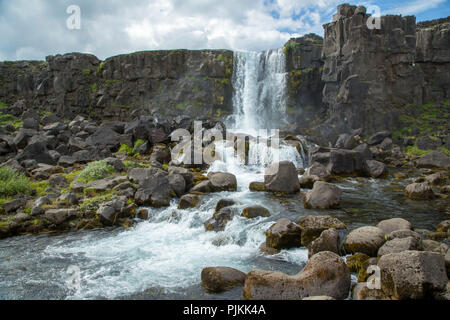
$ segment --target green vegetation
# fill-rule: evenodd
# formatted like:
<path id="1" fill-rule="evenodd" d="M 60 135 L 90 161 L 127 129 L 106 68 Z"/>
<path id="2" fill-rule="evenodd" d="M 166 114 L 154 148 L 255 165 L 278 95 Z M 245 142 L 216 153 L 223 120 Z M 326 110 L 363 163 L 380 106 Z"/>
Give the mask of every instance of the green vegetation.
<path id="1" fill-rule="evenodd" d="M 119 152 L 124 152 L 129 156 L 139 156 L 139 153 L 136 153 L 137 149 L 147 141 L 143 140 L 140 139 L 136 141 L 133 147 L 130 146 L 125 144 L 122 144 L 119 150 Z"/>
<path id="2" fill-rule="evenodd" d="M 409 146 L 406 148 L 406 152 L 411 155 L 420 157 L 427 154 L 431 152 L 433 152 L 433 150 L 423 150 L 419 149 L 417 145 L 413 145 L 415 146 Z M 450 155 L 450 150 L 449 150 L 444 147 L 443 146 L 440 150 L 440 151 L 449 155 Z"/>
<path id="3" fill-rule="evenodd" d="M 105 64 L 104 60 L 103 62 L 101 62 L 97 69 L 97 73 L 100 75 L 102 72 L 105 65 Z"/>
<path id="4" fill-rule="evenodd" d="M 218 61 L 226 63 L 225 64 L 225 73 L 227 76 L 231 76 L 232 74 L 233 62 L 233 58 L 232 56 L 228 57 L 223 54 L 219 54 L 219 55 L 217 58 Z"/>
<path id="5" fill-rule="evenodd" d="M 300 44 L 293 40 L 291 40 L 287 42 L 284 48 L 285 54 L 287 55 L 291 53 L 293 51 L 302 49 L 301 48 L 301 44 Z"/>
<path id="6" fill-rule="evenodd" d="M 19 119 L 9 114 L 1 114 L 0 112 L 0 125 L 3 124 L 8 124 L 12 125 L 16 129 L 21 127 L 23 126 L 23 122 Z"/>
<path id="7" fill-rule="evenodd" d="M 113 200 L 112 199 L 115 194 L 114 192 L 108 192 L 101 194 L 85 200 L 78 206 L 78 210 L 82 213 L 92 213 L 97 211 L 102 203 Z"/>
<path id="8" fill-rule="evenodd" d="M 36 190 L 36 194 L 39 198 L 40 197 L 46 194 L 45 190 L 50 187 L 50 185 L 48 181 L 43 181 L 39 182 L 35 182 L 31 183 L 31 185 L 34 190 Z"/>
<path id="9" fill-rule="evenodd" d="M 30 180 L 22 174 L 18 172 L 7 166 L 5 166 L 0 168 L 0 197 L 2 198 L 11 197 L 15 196 L 19 194 L 31 194 L 33 190 Z"/>
<path id="10" fill-rule="evenodd" d="M 97 90 L 97 83 L 95 83 L 91 85 L 89 89 L 91 93 L 96 92 Z"/>
<path id="11" fill-rule="evenodd" d="M 123 163 L 124 164 L 126 168 L 148 168 L 149 166 L 148 164 L 135 162 L 136 161 L 124 160 Z"/>
<path id="12" fill-rule="evenodd" d="M 81 72 L 85 75 L 83 76 L 89 76 L 91 74 L 91 70 L 89 69 L 85 69 Z"/>
<path id="13" fill-rule="evenodd" d="M 5 102 L 0 101 L 0 109 L 6 108 L 7 106 L 7 104 L 3 103 Z"/>
<path id="14" fill-rule="evenodd" d="M 97 161 L 89 163 L 86 168 L 79 173 L 76 180 L 81 182 L 88 183 L 97 180 L 105 178 L 109 176 L 114 172 L 114 168 L 112 166 L 108 165 L 106 161 L 102 160 L 101 161 Z"/>

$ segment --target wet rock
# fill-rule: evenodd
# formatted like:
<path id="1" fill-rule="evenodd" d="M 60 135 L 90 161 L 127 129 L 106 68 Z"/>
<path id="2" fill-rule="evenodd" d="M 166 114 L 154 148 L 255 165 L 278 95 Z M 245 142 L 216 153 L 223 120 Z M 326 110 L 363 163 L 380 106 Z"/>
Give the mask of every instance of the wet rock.
<path id="1" fill-rule="evenodd" d="M 318 176 L 312 175 L 303 175 L 299 180 L 300 187 L 304 189 L 313 189 L 315 183 L 321 180 L 320 179 Z"/>
<path id="2" fill-rule="evenodd" d="M 210 181 L 208 180 L 204 181 L 203 181 L 194 186 L 190 191 L 191 192 L 196 192 L 207 193 L 212 192 L 212 186 Z"/>
<path id="3" fill-rule="evenodd" d="M 348 269 L 349 267 L 350 272 L 356 273 L 358 277 L 358 282 L 365 282 L 367 279 L 369 275 L 367 273 L 368 266 L 372 264 L 370 263 L 371 258 L 367 255 L 361 253 L 357 253 L 353 255 L 346 258 L 346 262 Z M 376 265 L 376 260 L 375 263 Z"/>
<path id="4" fill-rule="evenodd" d="M 225 230 L 225 228 L 228 222 L 232 220 L 235 214 L 235 212 L 232 207 L 225 207 L 227 208 L 223 208 L 219 211 L 214 213 L 213 217 L 205 222 L 204 224 L 206 231 L 213 231 L 217 232 Z"/>
<path id="5" fill-rule="evenodd" d="M 440 152 L 434 151 L 436 152 L 431 152 L 423 156 L 415 161 L 416 166 L 419 168 L 448 168 L 450 165 L 450 157 L 446 154 L 442 152 Z"/>
<path id="6" fill-rule="evenodd" d="M 310 258 L 314 255 L 320 252 L 325 251 L 329 251 L 340 255 L 339 244 L 339 232 L 335 229 L 329 229 L 324 231 L 323 231 L 319 238 L 316 239 L 308 245 L 308 257 Z"/>
<path id="7" fill-rule="evenodd" d="M 266 191 L 265 188 L 265 184 L 262 182 L 251 182 L 249 186 L 249 190 L 253 192 L 262 192 Z"/>
<path id="8" fill-rule="evenodd" d="M 392 240 L 387 241 L 378 251 L 378 256 L 380 257 L 387 254 L 393 253 L 397 253 L 408 250 L 420 250 L 421 248 L 421 242 L 419 241 L 414 237 L 408 237 L 404 238 L 396 238 Z"/>
<path id="9" fill-rule="evenodd" d="M 391 218 L 393 219 L 384 220 L 378 223 L 377 227 L 381 229 L 384 233 L 389 234 L 393 232 L 393 231 L 402 230 L 412 230 L 412 226 L 410 222 L 404 219 L 400 218 Z"/>
<path id="10" fill-rule="evenodd" d="M 232 268 L 226 267 L 210 267 L 202 270 L 201 277 L 202 285 L 207 292 L 214 293 L 218 293 L 226 291 L 233 288 L 244 284 L 246 275 L 242 272 L 238 270 Z"/>
<path id="11" fill-rule="evenodd" d="M 426 182 L 431 185 L 441 185 L 445 183 L 446 179 L 443 173 L 439 172 L 432 174 L 425 177 L 425 182 Z"/>
<path id="12" fill-rule="evenodd" d="M 335 229 L 339 230 L 346 229 L 346 225 L 342 222 L 336 218 L 329 216 L 307 216 L 300 219 L 297 223 L 301 229 L 301 244 L 306 247 L 313 241 L 319 237 L 322 233 L 324 231 L 328 229 Z"/>
<path id="13" fill-rule="evenodd" d="M 187 194 L 183 196 L 182 196 L 179 203 L 178 208 L 179 209 L 183 209 L 194 208 L 198 206 L 200 202 L 200 198 L 198 195 L 192 194 Z"/>
<path id="14" fill-rule="evenodd" d="M 280 253 L 281 250 L 273 248 L 267 246 L 266 242 L 264 242 L 260 245 L 259 249 L 260 253 L 264 254 L 262 255 L 267 255 L 269 256 L 274 255 Z"/>
<path id="15" fill-rule="evenodd" d="M 178 174 L 172 174 L 168 176 L 170 186 L 174 191 L 178 197 L 182 197 L 185 193 L 186 189 L 186 182 L 182 175 Z"/>
<path id="16" fill-rule="evenodd" d="M 251 219 L 259 217 L 269 217 L 271 216 L 269 210 L 261 206 L 251 206 L 253 207 L 248 207 L 243 210 L 241 216 L 242 216 L 248 219 Z"/>
<path id="17" fill-rule="evenodd" d="M 306 297 L 317 296 L 329 296 L 335 299 L 344 299 L 348 296 L 351 284 L 350 277 L 350 273 L 343 260 L 337 255 L 331 252 L 320 252 L 312 257 L 308 262 L 304 269 L 299 274 L 292 276 L 277 272 L 270 271 L 252 270 L 246 277 L 243 293 L 245 299 L 250 300 L 300 300 Z"/>
<path id="18" fill-rule="evenodd" d="M 331 177 L 331 173 L 330 172 L 325 166 L 317 162 L 315 162 L 306 170 L 305 175 L 308 176 L 316 176 L 322 181 L 326 181 Z"/>
<path id="19" fill-rule="evenodd" d="M 319 181 L 314 184 L 313 190 L 307 193 L 304 198 L 304 204 L 305 208 L 310 209 L 326 209 L 335 208 L 339 206 L 342 194 L 342 191 L 337 186 L 321 181 Z"/>
<path id="20" fill-rule="evenodd" d="M 45 212 L 45 218 L 56 225 L 59 225 L 67 221 L 77 217 L 78 213 L 76 209 L 50 209 Z"/>
<path id="21" fill-rule="evenodd" d="M 404 252 L 388 254 L 381 257 L 378 264 L 381 270 L 381 283 L 383 292 L 392 297 L 399 300 L 408 299 L 416 299 L 433 298 L 438 294 L 445 290 L 448 280 L 446 271 L 444 255 L 430 252 L 410 251 L 402 251 Z"/>
<path id="22" fill-rule="evenodd" d="M 445 255 L 448 251 L 449 247 L 445 243 L 441 243 L 433 240 L 423 240 L 421 244 L 421 250 L 424 251 L 434 252 L 439 253 Z"/>
<path id="23" fill-rule="evenodd" d="M 232 174 L 228 173 L 224 173 L 218 172 L 220 173 L 210 173 L 209 172 L 208 177 L 210 184 L 210 186 L 213 192 L 232 191 L 236 191 L 237 189 L 237 181 L 236 177 Z"/>
<path id="24" fill-rule="evenodd" d="M 301 228 L 296 224 L 292 222 L 288 219 L 283 218 L 276 223 L 271 226 L 266 232 L 266 247 L 280 250 L 281 249 L 286 249 L 293 248 L 301 246 Z"/>
<path id="25" fill-rule="evenodd" d="M 414 183 L 409 185 L 408 185 L 405 190 L 405 196 L 413 200 L 430 200 L 434 198 L 435 196 L 433 191 L 431 187 L 426 183 Z"/>
<path id="26" fill-rule="evenodd" d="M 239 203 L 233 199 L 221 199 L 221 201 L 220 199 L 216 205 L 215 212 L 219 212 L 220 210 L 224 208 L 233 206 Z"/>
<path id="27" fill-rule="evenodd" d="M 365 169 L 369 176 L 373 178 L 378 178 L 383 176 L 386 172 L 386 166 L 382 163 L 378 161 L 374 160 L 366 160 L 365 163 Z"/>
<path id="28" fill-rule="evenodd" d="M 297 193 L 300 189 L 297 172 L 295 167 L 292 162 L 284 161 L 282 162 L 273 164 L 266 169 L 264 181 L 265 185 L 265 190 L 269 192 L 273 192 L 289 194 Z"/>
<path id="29" fill-rule="evenodd" d="M 356 229 L 350 232 L 345 239 L 344 244 L 345 249 L 347 253 L 362 253 L 366 254 L 371 257 L 376 257 L 379 249 L 386 241 L 385 234 L 380 228 L 368 226 Z"/>

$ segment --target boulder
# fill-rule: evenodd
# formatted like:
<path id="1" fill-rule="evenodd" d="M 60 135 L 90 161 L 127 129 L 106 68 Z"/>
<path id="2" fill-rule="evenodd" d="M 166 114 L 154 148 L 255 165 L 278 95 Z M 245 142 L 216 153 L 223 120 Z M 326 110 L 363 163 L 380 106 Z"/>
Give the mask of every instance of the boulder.
<path id="1" fill-rule="evenodd" d="M 317 162 L 315 162 L 306 170 L 305 175 L 308 176 L 317 176 L 320 180 L 325 181 L 327 181 L 331 176 L 331 174 L 329 170 L 323 165 Z"/>
<path id="2" fill-rule="evenodd" d="M 404 219 L 400 218 L 391 218 L 393 219 L 384 220 L 378 223 L 377 227 L 381 229 L 385 234 L 389 234 L 393 232 L 393 231 L 404 230 L 413 230 L 412 226 L 410 222 Z"/>
<path id="3" fill-rule="evenodd" d="M 252 206 L 250 207 L 244 208 L 241 215 L 242 216 L 248 219 L 251 219 L 259 217 L 269 217 L 271 216 L 269 210 L 261 206 Z"/>
<path id="4" fill-rule="evenodd" d="M 326 209 L 335 208 L 339 206 L 342 194 L 342 191 L 335 185 L 320 181 L 319 181 L 314 184 L 313 190 L 306 194 L 303 201 L 305 208 L 310 209 Z"/>
<path id="5" fill-rule="evenodd" d="M 448 168 L 450 165 L 450 157 L 446 154 L 442 152 L 440 152 L 434 151 L 436 152 L 431 152 L 423 156 L 415 161 L 416 166 L 419 168 Z"/>
<path id="6" fill-rule="evenodd" d="M 420 250 L 421 248 L 421 242 L 416 239 L 418 238 L 412 237 L 407 237 L 405 238 L 396 238 L 392 240 L 387 241 L 378 251 L 378 256 L 380 257 L 384 255 L 392 253 L 396 253 L 408 250 Z"/>
<path id="7" fill-rule="evenodd" d="M 344 242 L 344 246 L 347 253 L 363 253 L 371 257 L 376 257 L 379 249 L 386 241 L 385 237 L 385 233 L 381 229 L 376 227 L 366 226 L 354 230 L 349 233 L 346 237 Z"/>
<path id="8" fill-rule="evenodd" d="M 342 222 L 336 218 L 329 216 L 307 216 L 300 219 L 297 223 L 301 229 L 301 244 L 306 247 L 313 241 L 319 237 L 322 233 L 324 231 L 328 229 L 334 229 L 339 230 L 346 229 L 346 225 Z"/>
<path id="9" fill-rule="evenodd" d="M 292 222 L 288 219 L 283 218 L 276 223 L 271 226 L 266 232 L 266 247 L 280 250 L 281 249 L 286 249 L 293 248 L 301 246 L 301 228 L 296 224 Z"/>
<path id="10" fill-rule="evenodd" d="M 276 163 L 268 167 L 265 172 L 264 185 L 265 183 L 265 190 L 269 192 L 275 192 L 289 194 L 297 193 L 300 189 L 297 171 L 293 163 L 286 161 Z"/>
<path id="11" fill-rule="evenodd" d="M 194 192 L 207 193 L 212 192 L 212 186 L 210 181 L 208 180 L 204 181 L 203 181 L 194 186 L 190 191 L 190 192 Z"/>
<path id="12" fill-rule="evenodd" d="M 366 160 L 365 163 L 365 169 L 368 175 L 373 178 L 378 178 L 384 175 L 386 171 L 386 166 L 382 163 L 378 161 L 374 160 Z"/>
<path id="13" fill-rule="evenodd" d="M 383 142 L 386 138 L 390 138 L 392 137 L 392 133 L 388 131 L 382 131 L 374 134 L 367 142 L 368 145 L 370 146 L 377 145 Z"/>
<path id="14" fill-rule="evenodd" d="M 198 206 L 200 202 L 200 198 L 198 195 L 192 194 L 187 194 L 183 196 L 182 196 L 179 203 L 178 208 L 179 209 L 183 209 L 194 208 Z"/>
<path id="15" fill-rule="evenodd" d="M 140 183 L 137 190 L 135 194 L 135 200 L 138 205 L 147 206 L 160 207 L 169 206 L 170 202 L 170 196 L 172 189 L 171 189 L 167 175 L 160 173 L 154 174 L 154 176 L 147 178 Z"/>
<path id="16" fill-rule="evenodd" d="M 341 134 L 338 138 L 335 144 L 335 148 L 340 149 L 352 149 L 356 147 L 357 145 L 357 141 L 355 138 L 355 136 L 345 133 L 346 134 Z"/>
<path id="17" fill-rule="evenodd" d="M 446 181 L 445 175 L 441 172 L 437 172 L 437 173 L 432 174 L 425 177 L 425 180 L 428 184 L 433 185 L 441 185 L 445 183 Z"/>
<path id="18" fill-rule="evenodd" d="M 329 251 L 340 255 L 339 244 L 339 232 L 335 229 L 330 229 L 323 231 L 319 238 L 316 239 L 308 245 L 308 257 L 310 258 L 316 254 L 323 251 Z"/>
<path id="19" fill-rule="evenodd" d="M 450 229 L 450 220 L 446 220 L 441 222 L 437 225 L 437 231 L 440 232 L 447 232 L 447 234 Z"/>
<path id="20" fill-rule="evenodd" d="M 404 192 L 406 197 L 413 200 L 430 200 L 434 198 L 435 196 L 433 191 L 431 187 L 426 183 L 412 183 L 406 187 L 405 192 Z"/>
<path id="21" fill-rule="evenodd" d="M 9 214 L 14 213 L 21 208 L 25 207 L 26 203 L 25 199 L 19 198 L 4 203 L 1 207 L 6 214 Z"/>
<path id="22" fill-rule="evenodd" d="M 50 209 L 45 212 L 45 218 L 56 225 L 59 225 L 67 221 L 77 217 L 78 213 L 76 209 Z"/>
<path id="23" fill-rule="evenodd" d="M 235 199 L 220 199 L 216 205 L 215 212 L 219 212 L 220 210 L 224 208 L 233 206 L 239 203 L 234 200 Z"/>
<path id="24" fill-rule="evenodd" d="M 359 282 L 361 283 L 357 283 L 353 289 L 352 294 L 352 300 L 360 301 L 361 300 L 391 300 L 390 297 L 386 296 L 382 290 L 376 289 L 369 289 L 366 282 Z"/>
<path id="25" fill-rule="evenodd" d="M 168 176 L 170 186 L 174 191 L 178 197 L 179 197 L 183 196 L 186 190 L 186 182 L 182 175 L 178 174 L 172 174 Z"/>
<path id="26" fill-rule="evenodd" d="M 364 282 L 367 280 L 368 276 L 367 271 L 368 267 L 372 264 L 371 262 L 371 258 L 367 255 L 360 253 L 356 253 L 351 256 L 347 257 L 346 260 L 347 267 L 349 268 L 350 272 L 356 273 L 358 278 L 357 279 L 358 282 Z M 376 265 L 376 261 L 375 259 L 375 263 Z"/>
<path id="27" fill-rule="evenodd" d="M 237 180 L 235 175 L 228 173 L 223 173 L 220 172 L 216 173 L 210 173 L 209 172 L 208 177 L 210 184 L 211 189 L 213 192 L 232 191 L 236 191 L 237 189 Z"/>
<path id="28" fill-rule="evenodd" d="M 393 231 L 387 236 L 387 240 L 391 240 L 399 238 L 402 238 L 413 237 L 419 241 L 421 240 L 421 238 L 420 234 L 408 229 L 403 229 L 405 230 L 399 230 Z"/>
<path id="29" fill-rule="evenodd" d="M 217 232 L 225 230 L 227 223 L 232 220 L 235 214 L 235 212 L 232 207 L 227 207 L 223 208 L 219 211 L 214 213 L 213 217 L 206 221 L 204 224 L 206 231 L 213 231 Z"/>
<path id="30" fill-rule="evenodd" d="M 124 213 L 126 205 L 125 201 L 121 199 L 115 199 L 115 200 L 105 203 L 102 204 L 97 211 L 97 214 L 103 224 L 107 226 L 111 226 L 116 224 L 119 217 L 121 213 Z"/>
<path id="31" fill-rule="evenodd" d="M 98 150 L 108 149 L 112 151 L 116 151 L 120 147 L 122 139 L 121 135 L 114 131 L 111 127 L 107 126 L 102 126 L 86 140 L 86 147 L 94 147 L 100 149 Z"/>
<path id="32" fill-rule="evenodd" d="M 150 179 L 157 174 L 166 175 L 168 174 L 166 172 L 162 170 L 157 168 L 152 167 L 150 168 L 134 168 L 129 170 L 127 174 L 127 178 L 131 181 L 135 183 L 139 184 L 146 180 Z"/>
<path id="33" fill-rule="evenodd" d="M 57 187 L 64 189 L 68 187 L 69 185 L 67 180 L 66 177 L 60 174 L 55 174 L 50 177 L 49 182 L 50 186 Z"/>
<path id="34" fill-rule="evenodd" d="M 251 182 L 249 186 L 249 190 L 253 192 L 262 192 L 266 191 L 265 188 L 265 184 L 262 182 Z"/>
<path id="35" fill-rule="evenodd" d="M 418 299 L 433 298 L 438 294 L 445 290 L 448 282 L 444 256 L 441 254 L 431 252 L 411 251 L 405 251 L 397 253 L 387 254 L 381 257 L 378 264 L 381 270 L 381 283 L 383 292 L 388 295 L 396 299 L 402 300 L 407 299 Z"/>
<path id="36" fill-rule="evenodd" d="M 426 251 L 427 251 L 439 253 L 445 255 L 448 251 L 449 248 L 447 244 L 438 242 L 433 240 L 430 240 L 426 239 L 428 240 L 423 240 L 421 243 L 421 249 L 419 250 Z"/>
<path id="37" fill-rule="evenodd" d="M 315 183 L 321 180 L 320 179 L 318 176 L 312 175 L 304 175 L 300 177 L 299 182 L 301 188 L 308 189 L 313 189 Z"/>
<path id="38" fill-rule="evenodd" d="M 45 143 L 41 142 L 34 142 L 36 143 L 31 143 L 24 148 L 24 150 L 17 155 L 16 159 L 19 163 L 25 160 L 34 160 L 39 163 L 51 165 L 57 164 L 56 163 L 55 159 L 50 155 Z"/>
<path id="39" fill-rule="evenodd" d="M 213 293 L 219 293 L 233 288 L 237 286 L 244 285 L 246 274 L 238 270 L 232 268 L 226 267 L 210 267 L 202 270 L 201 276 L 202 284 L 203 288 L 208 292 Z"/>
<path id="40" fill-rule="evenodd" d="M 245 299 L 250 300 L 300 300 L 307 297 L 318 296 L 328 296 L 337 299 L 345 299 L 348 297 L 351 283 L 350 278 L 350 273 L 343 259 L 334 253 L 325 251 L 315 255 L 310 259 L 305 267 L 299 274 L 291 276 L 278 272 L 257 270 L 253 270 L 246 276 L 243 294 Z"/>

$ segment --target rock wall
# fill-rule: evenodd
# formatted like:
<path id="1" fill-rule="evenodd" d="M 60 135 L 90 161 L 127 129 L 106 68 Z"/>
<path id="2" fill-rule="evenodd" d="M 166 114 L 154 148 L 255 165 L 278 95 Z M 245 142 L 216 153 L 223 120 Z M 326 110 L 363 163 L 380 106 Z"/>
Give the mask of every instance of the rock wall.
<path id="1" fill-rule="evenodd" d="M 362 128 L 365 135 L 384 130 L 393 130 L 401 125 L 400 115 L 408 105 L 422 105 L 430 101 L 438 102 L 450 98 L 449 85 L 450 33 L 448 19 L 420 24 L 416 27 L 414 16 L 381 16 L 381 29 L 369 29 L 366 22 L 369 18 L 364 7 L 358 7 L 345 4 L 338 7 L 338 12 L 331 23 L 324 25 L 325 33 L 323 51 L 324 68 L 321 79 L 325 82 L 323 99 L 327 112 L 326 121 L 315 128 L 314 132 L 322 143 L 334 143 L 339 133 L 349 132 L 353 129 Z"/>
<path id="2" fill-rule="evenodd" d="M 222 118 L 232 111 L 232 89 L 231 80 L 233 65 L 233 52 L 224 50 L 204 50 L 200 51 L 175 50 L 171 51 L 149 51 L 111 57 L 102 62 L 93 55 L 74 53 L 47 57 L 45 62 L 0 62 L 0 100 L 10 105 L 20 99 L 26 99 L 28 105 L 71 118 L 77 115 L 85 115 L 95 119 L 115 119 L 128 120 L 136 116 L 157 112 L 166 116 L 188 115 L 192 117 L 209 117 Z"/>

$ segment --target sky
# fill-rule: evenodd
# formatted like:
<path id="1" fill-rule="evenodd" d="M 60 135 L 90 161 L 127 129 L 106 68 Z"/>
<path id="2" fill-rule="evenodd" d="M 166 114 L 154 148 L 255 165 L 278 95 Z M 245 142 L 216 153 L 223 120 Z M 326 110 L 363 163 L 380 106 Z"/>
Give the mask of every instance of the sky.
<path id="1" fill-rule="evenodd" d="M 398 1 L 378 0 L 357 1 L 313 0 L 57 0 L 0 0 L 0 60 L 44 60 L 46 56 L 71 52 L 81 52 L 94 54 L 101 59 L 120 54 L 145 50 L 168 49 L 224 49 L 257 51 L 282 47 L 287 40 L 293 37 L 298 37 L 312 32 L 323 36 L 323 24 L 330 22 L 338 4 L 348 2 L 354 5 L 379 6 L 382 15 L 391 14 L 414 15 L 421 21 L 450 16 L 450 0 L 402 0 Z M 74 4 L 81 10 L 77 21 L 76 11 L 67 11 Z M 78 20 L 80 28 L 73 28 Z"/>

